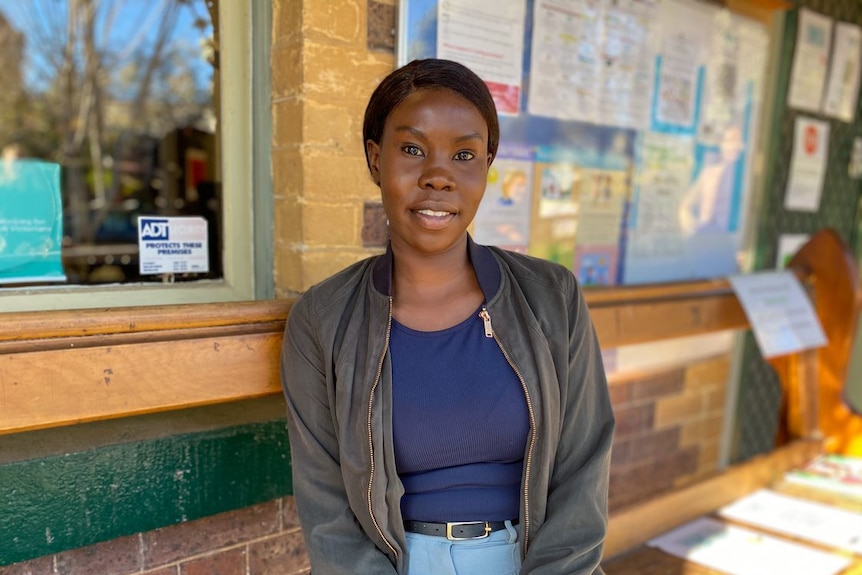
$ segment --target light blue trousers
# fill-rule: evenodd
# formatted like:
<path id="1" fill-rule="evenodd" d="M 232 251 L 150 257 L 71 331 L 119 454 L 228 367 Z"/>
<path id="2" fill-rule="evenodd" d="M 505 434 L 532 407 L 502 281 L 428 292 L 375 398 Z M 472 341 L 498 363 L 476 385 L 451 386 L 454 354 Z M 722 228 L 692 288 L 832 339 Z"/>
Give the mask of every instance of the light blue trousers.
<path id="1" fill-rule="evenodd" d="M 407 532 L 407 566 L 406 575 L 518 575 L 520 569 L 519 528 L 506 521 L 507 528 L 491 533 L 488 538 L 460 541 L 450 541 L 443 537 Z"/>

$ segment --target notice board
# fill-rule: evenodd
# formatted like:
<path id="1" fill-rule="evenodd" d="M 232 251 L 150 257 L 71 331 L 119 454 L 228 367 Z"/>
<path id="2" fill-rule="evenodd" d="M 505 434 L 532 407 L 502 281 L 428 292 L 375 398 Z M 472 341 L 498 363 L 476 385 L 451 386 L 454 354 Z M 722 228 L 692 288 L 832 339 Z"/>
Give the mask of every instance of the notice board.
<path id="1" fill-rule="evenodd" d="M 478 73 L 487 83 L 497 104 L 501 127 L 501 146 L 489 174 L 487 191 L 471 230 L 476 240 L 555 261 L 571 269 L 584 285 L 635 284 L 721 277 L 737 273 L 751 194 L 751 171 L 769 37 L 765 25 L 710 4 L 688 0 L 400 0 L 398 65 L 418 58 L 439 57 L 460 61 Z"/>

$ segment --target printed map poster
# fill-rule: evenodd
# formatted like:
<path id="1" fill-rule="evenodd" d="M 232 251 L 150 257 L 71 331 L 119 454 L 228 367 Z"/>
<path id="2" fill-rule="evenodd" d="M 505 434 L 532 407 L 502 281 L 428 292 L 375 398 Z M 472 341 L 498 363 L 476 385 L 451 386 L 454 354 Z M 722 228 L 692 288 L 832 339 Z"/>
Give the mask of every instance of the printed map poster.
<path id="1" fill-rule="evenodd" d="M 533 183 L 533 166 L 531 149 L 523 146 L 507 146 L 503 145 L 489 170 L 486 191 L 473 222 L 474 227 L 473 234 L 476 241 L 481 244 L 498 246 L 521 253 L 526 253 L 529 242 Z"/>
<path id="2" fill-rule="evenodd" d="M 831 42 L 832 21 L 828 17 L 800 7 L 797 28 L 797 34 L 794 58 L 792 66 L 788 100 L 788 105 L 795 108 L 812 112 L 819 112 L 824 88 Z"/>
<path id="3" fill-rule="evenodd" d="M 5 158 L 0 163 L 0 284 L 20 283 L 61 282 L 66 280 L 61 261 L 62 237 L 62 204 L 60 188 L 60 166 L 53 163 Z"/>
<path id="4" fill-rule="evenodd" d="M 522 0 L 443 0 L 438 3 L 437 57 L 458 61 L 472 70 L 486 82 L 494 99 L 499 114 L 517 114 L 520 106 L 521 84 L 523 72 L 524 34 L 526 14 L 526 3 Z"/>

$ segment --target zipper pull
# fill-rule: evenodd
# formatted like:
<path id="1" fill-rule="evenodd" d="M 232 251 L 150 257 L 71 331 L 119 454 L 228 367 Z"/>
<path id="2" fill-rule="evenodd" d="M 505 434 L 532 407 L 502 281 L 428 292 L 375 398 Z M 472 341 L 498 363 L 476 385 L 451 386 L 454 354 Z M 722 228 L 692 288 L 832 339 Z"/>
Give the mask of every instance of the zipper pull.
<path id="1" fill-rule="evenodd" d="M 482 318 L 484 323 L 485 337 L 488 338 L 493 338 L 493 329 L 492 329 L 490 316 L 486 308 L 484 305 L 478 315 Z"/>

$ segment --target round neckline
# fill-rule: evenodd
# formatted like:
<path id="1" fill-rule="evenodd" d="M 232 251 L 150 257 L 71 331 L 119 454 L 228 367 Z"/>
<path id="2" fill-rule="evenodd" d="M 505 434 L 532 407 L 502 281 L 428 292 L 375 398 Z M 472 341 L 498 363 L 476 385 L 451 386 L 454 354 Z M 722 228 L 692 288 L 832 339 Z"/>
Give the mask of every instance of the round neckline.
<path id="1" fill-rule="evenodd" d="M 485 304 L 481 304 L 463 320 L 452 326 L 438 330 L 418 330 L 404 325 L 393 317 L 392 322 L 393 328 L 397 329 L 402 332 L 411 335 L 429 337 L 437 336 L 451 333 L 466 329 L 472 320 L 477 319 L 481 320 L 478 314 L 482 309 Z"/>

